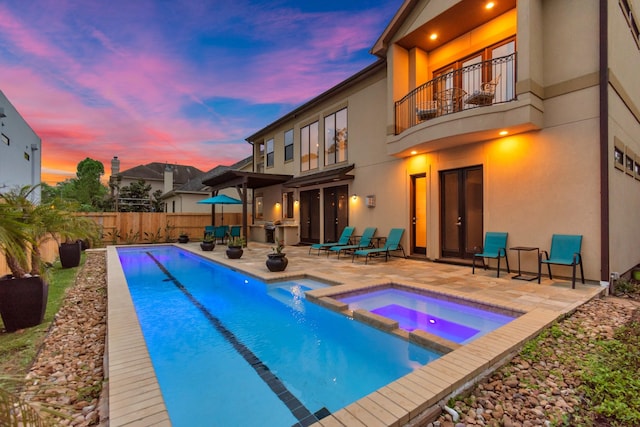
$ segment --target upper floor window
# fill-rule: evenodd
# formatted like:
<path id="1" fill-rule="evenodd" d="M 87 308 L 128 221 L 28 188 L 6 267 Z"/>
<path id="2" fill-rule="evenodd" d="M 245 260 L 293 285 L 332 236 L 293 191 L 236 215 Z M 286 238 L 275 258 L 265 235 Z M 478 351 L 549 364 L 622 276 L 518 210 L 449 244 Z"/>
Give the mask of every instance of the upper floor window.
<path id="1" fill-rule="evenodd" d="M 640 32 L 637 21 L 635 19 L 635 15 L 629 0 L 619 0 L 619 3 L 630 29 L 636 45 L 640 48 Z"/>
<path id="2" fill-rule="evenodd" d="M 318 123 L 317 121 L 301 128 L 300 135 L 300 142 L 301 146 L 300 155 L 301 171 L 305 171 L 319 168 L 318 167 L 319 148 L 318 141 Z"/>
<path id="3" fill-rule="evenodd" d="M 269 139 L 266 143 L 266 166 L 269 167 L 273 167 L 274 165 L 274 141 L 273 139 Z"/>
<path id="4" fill-rule="evenodd" d="M 284 160 L 285 162 L 293 160 L 293 156 L 294 152 L 293 148 L 294 146 L 294 137 L 293 128 L 284 133 Z"/>
<path id="5" fill-rule="evenodd" d="M 8 137 L 4 134 L 1 134 L 2 141 L 8 146 L 10 145 L 10 141 Z"/>
<path id="6" fill-rule="evenodd" d="M 328 165 L 342 162 L 347 160 L 347 142 L 348 138 L 347 125 L 347 108 L 345 108 L 325 117 L 324 121 L 325 133 L 325 139 L 324 143 L 325 151 L 325 164 Z"/>

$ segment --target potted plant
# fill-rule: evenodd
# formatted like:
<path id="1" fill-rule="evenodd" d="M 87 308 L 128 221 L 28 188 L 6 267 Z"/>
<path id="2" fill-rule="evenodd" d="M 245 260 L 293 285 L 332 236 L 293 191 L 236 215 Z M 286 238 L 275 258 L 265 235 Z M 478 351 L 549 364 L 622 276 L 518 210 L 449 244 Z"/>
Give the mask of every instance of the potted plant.
<path id="1" fill-rule="evenodd" d="M 205 234 L 201 243 L 200 244 L 201 249 L 204 251 L 212 251 L 215 247 L 215 242 L 212 234 L 210 233 L 205 233 Z"/>
<path id="2" fill-rule="evenodd" d="M 178 238 L 178 242 L 181 243 L 188 243 L 189 241 L 189 236 L 186 231 L 181 232 L 181 233 Z"/>
<path id="3" fill-rule="evenodd" d="M 229 259 L 237 259 L 241 257 L 243 253 L 243 247 L 245 243 L 244 237 L 233 237 L 228 234 L 228 245 L 226 250 L 226 254 Z"/>
<path id="4" fill-rule="evenodd" d="M 273 252 L 268 254 L 268 258 L 266 262 L 266 265 L 270 272 L 275 272 L 284 271 L 288 264 L 288 259 L 286 258 L 286 254 L 282 252 L 284 248 L 284 240 L 278 240 L 276 246 L 271 248 Z"/>
<path id="5" fill-rule="evenodd" d="M 68 206 L 61 202 L 51 205 L 39 204 L 32 202 L 34 186 L 27 186 L 0 194 L 0 200 L 2 223 L 0 227 L 0 247 L 3 251 L 11 274 L 0 279 L 0 312 L 8 332 L 36 325 L 42 322 L 48 298 L 48 285 L 43 276 L 44 269 L 40 251 L 40 245 L 50 239 L 54 239 L 60 245 L 59 238 L 72 240 L 71 236 L 93 238 L 97 235 L 97 227 L 93 221 L 72 215 L 68 211 L 62 210 L 60 206 Z M 80 246 L 76 241 L 76 246 L 80 252 Z"/>
<path id="6" fill-rule="evenodd" d="M 34 238 L 40 223 L 36 214 L 44 212 L 36 211 L 35 206 L 28 198 L 29 192 L 27 187 L 21 189 L 0 195 L 0 245 L 11 273 L 0 278 L 0 312 L 7 332 L 11 332 L 40 324 L 44 317 L 48 296 L 48 285 L 40 273 L 41 266 L 38 248 L 38 241 Z"/>
<path id="7" fill-rule="evenodd" d="M 84 248 L 89 246 L 89 241 L 95 241 L 99 233 L 97 225 L 89 219 L 72 215 L 69 212 L 73 210 L 70 204 L 56 203 L 64 209 L 56 208 L 49 206 L 44 206 L 52 216 L 58 215 L 62 217 L 58 219 L 52 218 L 52 225 L 59 220 L 59 226 L 57 230 L 49 230 L 48 235 L 57 240 L 58 237 L 66 240 L 63 242 L 59 242 L 59 255 L 61 264 L 63 268 L 69 268 L 76 267 L 80 264 L 81 254 Z"/>

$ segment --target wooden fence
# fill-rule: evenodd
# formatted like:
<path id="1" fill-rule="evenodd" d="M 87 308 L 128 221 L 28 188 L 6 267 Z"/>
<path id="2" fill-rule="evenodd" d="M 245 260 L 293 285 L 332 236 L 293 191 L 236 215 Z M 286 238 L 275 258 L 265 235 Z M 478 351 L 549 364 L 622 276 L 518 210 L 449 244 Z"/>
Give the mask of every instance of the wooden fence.
<path id="1" fill-rule="evenodd" d="M 77 213 L 77 215 L 91 219 L 100 227 L 102 242 L 97 242 L 99 246 L 118 244 L 156 243 L 176 241 L 179 235 L 184 233 L 196 240 L 202 239 L 205 225 L 211 225 L 211 214 L 193 213 L 158 213 L 120 212 L 116 213 L 110 212 L 97 212 L 95 213 Z M 52 262 L 58 257 L 58 249 L 57 244 L 54 240 L 50 240 L 41 245 L 41 252 L 45 261 Z M 237 213 L 224 213 L 224 224 L 241 224 L 243 214 Z M 0 250 L 0 276 L 9 273 L 4 256 Z M 218 213 L 216 219 L 220 218 Z"/>

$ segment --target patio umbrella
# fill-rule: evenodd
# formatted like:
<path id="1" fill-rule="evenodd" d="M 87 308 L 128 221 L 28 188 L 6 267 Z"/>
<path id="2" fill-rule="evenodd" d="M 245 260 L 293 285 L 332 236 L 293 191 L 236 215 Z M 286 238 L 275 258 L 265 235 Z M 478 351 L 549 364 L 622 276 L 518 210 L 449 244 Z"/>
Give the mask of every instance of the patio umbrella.
<path id="1" fill-rule="evenodd" d="M 226 204 L 242 204 L 242 201 L 228 196 L 223 194 L 221 194 L 205 199 L 201 200 L 196 203 L 201 204 L 221 205 L 222 213 L 221 225 L 223 225 L 224 220 L 223 213 L 223 206 Z M 214 223 L 215 225 L 215 218 Z"/>

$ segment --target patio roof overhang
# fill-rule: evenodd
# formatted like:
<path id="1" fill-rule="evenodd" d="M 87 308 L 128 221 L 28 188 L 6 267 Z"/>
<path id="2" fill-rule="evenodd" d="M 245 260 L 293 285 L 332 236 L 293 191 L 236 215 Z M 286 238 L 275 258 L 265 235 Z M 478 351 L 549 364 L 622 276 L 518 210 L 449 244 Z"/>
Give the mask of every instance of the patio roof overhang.
<path id="1" fill-rule="evenodd" d="M 232 170 L 228 170 L 219 175 L 203 181 L 204 184 L 210 187 L 213 191 L 231 187 L 244 187 L 253 189 L 258 188 L 267 187 L 272 185 L 281 184 L 291 179 L 293 175 L 288 175 L 270 174 L 254 172 L 248 172 Z"/>
<path id="2" fill-rule="evenodd" d="M 352 164 L 347 166 L 323 171 L 290 179 L 283 184 L 285 187 L 292 188 L 297 188 L 323 184 L 337 181 L 348 180 L 352 180 L 356 177 L 352 175 L 347 175 L 347 173 L 354 169 L 355 165 Z"/>

